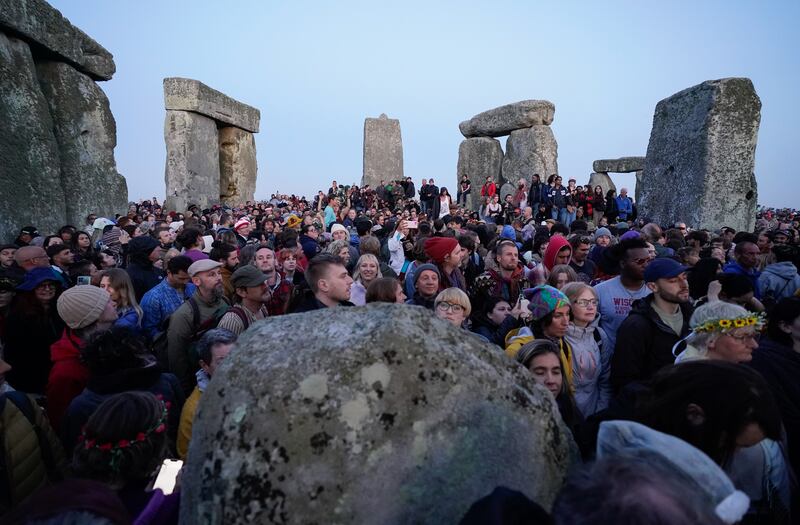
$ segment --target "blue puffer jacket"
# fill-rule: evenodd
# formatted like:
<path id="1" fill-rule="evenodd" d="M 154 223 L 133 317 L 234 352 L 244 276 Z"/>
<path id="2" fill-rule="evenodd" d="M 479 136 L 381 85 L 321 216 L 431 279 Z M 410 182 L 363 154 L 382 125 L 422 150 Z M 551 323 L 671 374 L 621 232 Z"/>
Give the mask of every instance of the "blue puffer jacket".
<path id="1" fill-rule="evenodd" d="M 744 275 L 751 281 L 754 289 L 754 295 L 757 299 L 761 299 L 762 296 L 759 284 L 760 272 L 754 269 L 749 272 L 742 267 L 736 262 L 730 262 L 723 267 L 723 272 Z"/>
<path id="2" fill-rule="evenodd" d="M 793 296 L 800 287 L 800 277 L 796 268 L 792 262 L 787 261 L 770 264 L 763 271 L 758 279 L 759 287 L 763 298 L 771 298 L 778 302 L 781 299 Z"/>

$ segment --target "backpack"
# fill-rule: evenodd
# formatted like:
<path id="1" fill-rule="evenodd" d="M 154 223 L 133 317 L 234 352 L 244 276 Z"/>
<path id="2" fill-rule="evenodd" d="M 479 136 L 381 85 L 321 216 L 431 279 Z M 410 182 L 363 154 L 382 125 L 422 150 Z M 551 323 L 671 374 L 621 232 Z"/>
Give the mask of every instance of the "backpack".
<path id="1" fill-rule="evenodd" d="M 228 311 L 233 310 L 243 319 L 246 328 L 248 325 L 245 313 L 239 308 L 238 311 L 233 309 L 238 307 L 231 307 L 229 300 L 223 296 L 222 299 L 225 304 L 216 310 L 213 315 L 204 321 L 200 322 L 200 313 L 199 306 L 194 296 L 187 299 L 192 311 L 192 326 L 196 328 L 190 338 L 189 354 L 191 362 L 196 362 L 200 359 L 196 349 L 197 344 L 206 332 L 217 327 L 221 319 Z"/>
<path id="2" fill-rule="evenodd" d="M 40 453 L 49 481 L 57 481 L 61 479 L 50 443 L 42 428 L 36 422 L 36 410 L 30 398 L 24 393 L 17 391 L 10 391 L 0 395 L 0 415 L 4 410 L 8 400 L 19 410 L 31 425 L 36 435 Z M 0 503 L 0 507 L 9 508 L 13 503 L 13 489 L 10 485 L 10 471 L 7 463 L 5 439 L 8 438 L 5 427 L 0 434 Z"/>

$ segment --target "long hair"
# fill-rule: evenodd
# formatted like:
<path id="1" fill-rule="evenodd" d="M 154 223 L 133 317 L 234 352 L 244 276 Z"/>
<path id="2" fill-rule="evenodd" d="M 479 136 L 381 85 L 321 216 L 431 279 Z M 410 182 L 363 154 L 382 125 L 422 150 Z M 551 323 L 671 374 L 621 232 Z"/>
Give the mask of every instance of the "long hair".
<path id="1" fill-rule="evenodd" d="M 378 279 L 383 277 L 382 273 L 380 269 L 380 264 L 378 260 L 374 255 L 370 254 L 365 254 L 360 256 L 355 266 L 354 272 L 352 277 L 354 281 L 358 282 L 363 284 L 361 278 L 360 267 L 363 262 L 372 262 L 376 265 L 377 269 L 377 273 L 375 278 Z"/>
<path id="2" fill-rule="evenodd" d="M 108 277 L 110 286 L 119 293 L 120 298 L 117 305 L 118 309 L 133 308 L 136 312 L 140 323 L 143 316 L 143 312 L 136 298 L 132 282 L 129 275 L 125 270 L 117 268 L 105 270 L 101 272 L 101 277 Z"/>

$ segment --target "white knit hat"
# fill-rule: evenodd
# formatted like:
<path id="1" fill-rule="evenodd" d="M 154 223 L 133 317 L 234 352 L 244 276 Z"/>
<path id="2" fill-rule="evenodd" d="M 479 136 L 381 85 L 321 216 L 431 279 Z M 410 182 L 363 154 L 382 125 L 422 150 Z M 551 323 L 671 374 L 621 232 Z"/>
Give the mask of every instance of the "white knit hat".
<path id="1" fill-rule="evenodd" d="M 57 302 L 57 310 L 59 315 L 71 329 L 78 329 L 86 327 L 97 321 L 105 309 L 111 297 L 106 290 L 92 285 L 80 285 L 71 288 L 62 293 Z"/>

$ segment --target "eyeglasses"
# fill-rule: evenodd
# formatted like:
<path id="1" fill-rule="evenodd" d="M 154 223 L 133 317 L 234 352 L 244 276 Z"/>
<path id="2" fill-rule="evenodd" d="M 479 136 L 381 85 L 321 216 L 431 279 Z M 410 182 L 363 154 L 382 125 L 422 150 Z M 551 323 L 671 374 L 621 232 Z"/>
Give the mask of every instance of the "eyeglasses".
<path id="1" fill-rule="evenodd" d="M 648 264 L 649 262 L 653 260 L 652 256 L 647 258 L 642 258 L 633 260 L 634 263 L 641 266 L 644 265 Z"/>
<path id="2" fill-rule="evenodd" d="M 436 308 L 446 312 L 451 311 L 454 313 L 460 313 L 464 311 L 464 307 L 458 304 L 449 303 L 449 302 L 442 301 L 437 304 Z"/>
<path id="3" fill-rule="evenodd" d="M 574 302 L 574 304 L 576 304 L 582 307 L 595 306 L 599 304 L 598 300 L 594 299 L 581 299 Z"/>
<path id="4" fill-rule="evenodd" d="M 36 287 L 41 289 L 48 288 L 54 289 L 56 288 L 56 284 L 52 282 L 46 281 L 47 282 L 43 282 Z"/>
<path id="5" fill-rule="evenodd" d="M 744 343 L 747 340 L 751 340 L 755 342 L 758 342 L 760 338 L 760 334 L 756 333 L 738 335 L 734 335 L 729 333 L 725 334 L 726 335 L 731 338 L 736 340 L 740 343 Z"/>

